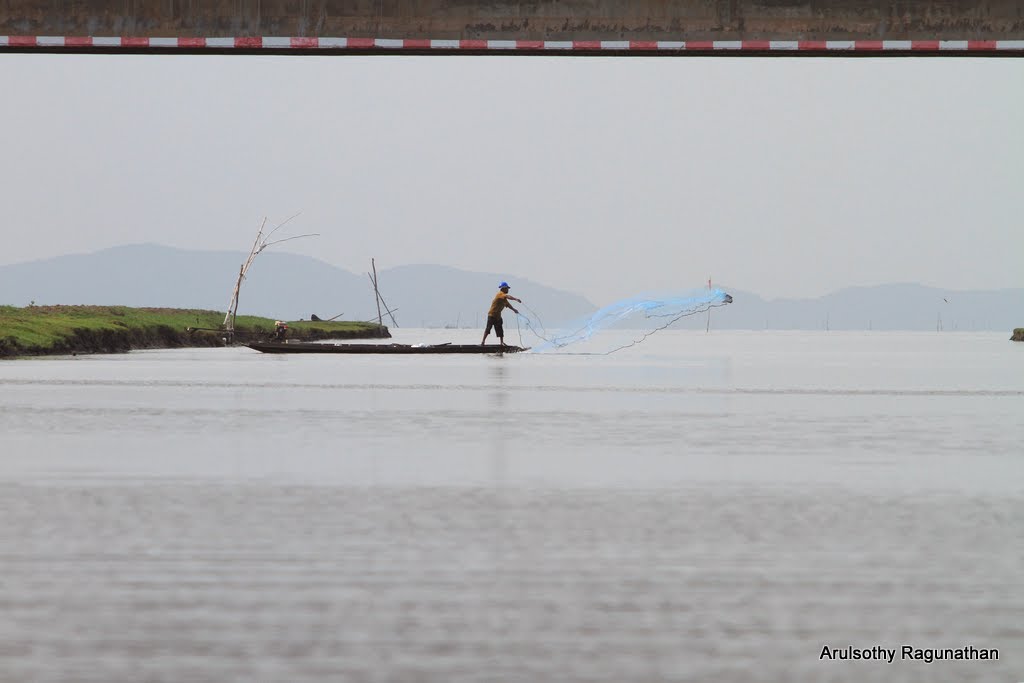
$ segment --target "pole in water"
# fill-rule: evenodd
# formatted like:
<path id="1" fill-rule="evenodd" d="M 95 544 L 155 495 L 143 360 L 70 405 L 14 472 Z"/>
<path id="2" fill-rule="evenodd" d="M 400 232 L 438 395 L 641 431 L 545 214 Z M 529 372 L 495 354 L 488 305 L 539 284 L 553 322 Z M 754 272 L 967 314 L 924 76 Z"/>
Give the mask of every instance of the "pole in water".
<path id="1" fill-rule="evenodd" d="M 380 298 L 376 274 L 375 263 L 375 259 L 371 258 L 371 262 L 373 273 L 373 275 L 371 279 L 373 284 L 376 304 L 378 313 L 378 321 L 379 327 L 383 327 L 380 306 Z"/>
<path id="2" fill-rule="evenodd" d="M 708 311 L 706 329 L 706 334 L 709 333 L 710 325 L 711 314 L 711 310 L 709 306 Z M 712 288 L 712 284 L 710 276 L 708 282 L 708 288 L 709 292 Z"/>

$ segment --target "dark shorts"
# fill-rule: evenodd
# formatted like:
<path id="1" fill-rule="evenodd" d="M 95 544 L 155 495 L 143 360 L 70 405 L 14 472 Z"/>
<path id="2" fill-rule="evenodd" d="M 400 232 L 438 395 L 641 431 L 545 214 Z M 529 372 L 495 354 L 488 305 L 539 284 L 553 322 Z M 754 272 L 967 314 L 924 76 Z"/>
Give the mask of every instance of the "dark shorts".
<path id="1" fill-rule="evenodd" d="M 485 335 L 489 334 L 492 328 L 492 326 L 498 338 L 503 338 L 503 323 L 501 317 L 488 316 L 485 331 Z"/>

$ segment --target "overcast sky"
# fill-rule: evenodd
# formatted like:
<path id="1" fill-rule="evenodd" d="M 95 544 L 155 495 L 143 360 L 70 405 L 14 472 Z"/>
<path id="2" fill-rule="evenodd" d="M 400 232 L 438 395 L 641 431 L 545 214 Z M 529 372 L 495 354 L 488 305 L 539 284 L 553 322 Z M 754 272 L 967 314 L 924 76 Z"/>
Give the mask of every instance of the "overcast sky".
<path id="1" fill-rule="evenodd" d="M 597 304 L 651 289 L 691 289 L 713 280 L 768 297 L 821 295 L 845 286 L 913 282 L 956 289 L 1024 287 L 1024 59 L 367 57 L 21 55 L 0 54 L 0 184 L 3 208 L 1 265 L 146 241 L 187 248 L 247 251 L 264 215 L 274 224 L 300 211 L 285 234 L 319 232 L 322 236 L 279 246 L 361 273 L 374 256 L 379 268 L 422 262 L 516 275 L 585 294 Z"/>

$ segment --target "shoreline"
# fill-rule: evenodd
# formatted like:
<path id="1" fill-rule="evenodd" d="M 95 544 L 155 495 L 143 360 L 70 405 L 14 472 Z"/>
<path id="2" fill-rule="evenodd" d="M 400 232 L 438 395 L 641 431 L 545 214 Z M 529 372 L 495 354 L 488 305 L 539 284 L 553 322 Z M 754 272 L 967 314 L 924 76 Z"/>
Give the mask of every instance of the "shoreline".
<path id="1" fill-rule="evenodd" d="M 237 317 L 232 343 L 226 340 L 226 331 L 219 328 L 224 316 L 222 312 L 195 309 L 137 308 L 118 306 L 32 306 L 24 308 L 0 306 L 0 359 L 62 355 L 124 353 L 135 350 L 151 349 L 220 347 L 271 338 L 275 320 L 253 316 Z M 318 341 L 332 339 L 375 339 L 392 337 L 387 327 L 376 323 L 351 321 L 302 321 L 288 321 L 288 339 Z"/>

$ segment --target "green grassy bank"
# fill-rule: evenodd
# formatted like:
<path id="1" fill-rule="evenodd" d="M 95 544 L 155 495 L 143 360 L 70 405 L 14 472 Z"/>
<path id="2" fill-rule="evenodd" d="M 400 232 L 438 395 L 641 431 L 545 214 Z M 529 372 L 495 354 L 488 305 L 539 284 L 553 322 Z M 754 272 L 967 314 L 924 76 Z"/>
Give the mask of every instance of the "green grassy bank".
<path id="1" fill-rule="evenodd" d="M 204 347 L 224 345 L 224 333 L 220 329 L 225 313 L 216 311 L 161 308 L 134 308 L 118 306 L 32 306 L 24 308 L 0 306 L 0 357 L 31 355 L 54 355 L 78 353 L 111 353 L 148 348 Z M 351 322 L 290 321 L 288 338 L 305 340 L 370 338 L 391 337 L 387 329 L 374 323 Z M 239 316 L 235 323 L 235 341 L 269 338 L 274 326 L 274 319 L 251 316 Z"/>
<path id="2" fill-rule="evenodd" d="M 1024 328 L 1015 328 L 1012 335 L 1011 340 L 1016 341 L 1024 341 Z"/>

